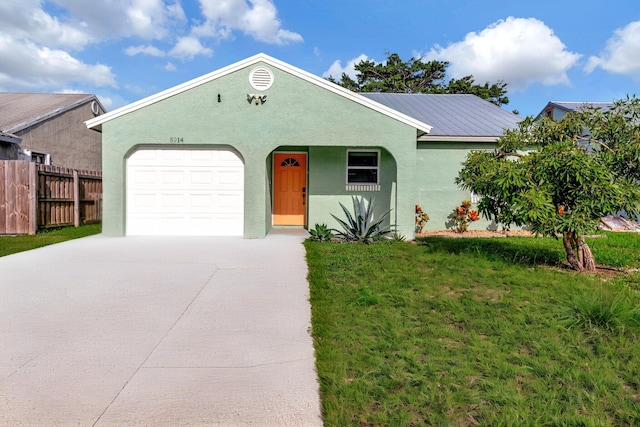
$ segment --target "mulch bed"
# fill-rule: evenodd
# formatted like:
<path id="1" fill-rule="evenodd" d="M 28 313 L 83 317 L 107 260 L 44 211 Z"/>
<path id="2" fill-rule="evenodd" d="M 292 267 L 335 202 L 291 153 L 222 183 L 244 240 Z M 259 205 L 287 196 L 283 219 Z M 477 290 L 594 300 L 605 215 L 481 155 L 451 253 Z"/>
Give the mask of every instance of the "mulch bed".
<path id="1" fill-rule="evenodd" d="M 462 233 L 452 230 L 427 230 L 420 233 L 416 234 L 416 238 L 425 237 L 461 238 L 488 237 L 531 237 L 534 235 L 530 231 L 524 230 L 495 231 L 485 230 L 469 230 Z"/>

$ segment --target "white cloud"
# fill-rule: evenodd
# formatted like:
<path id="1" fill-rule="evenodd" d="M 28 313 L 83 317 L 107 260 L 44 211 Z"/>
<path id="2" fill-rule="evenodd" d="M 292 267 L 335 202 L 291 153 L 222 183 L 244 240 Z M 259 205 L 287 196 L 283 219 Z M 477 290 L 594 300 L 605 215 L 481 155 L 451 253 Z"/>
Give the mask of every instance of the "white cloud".
<path id="1" fill-rule="evenodd" d="M 60 90 L 64 88 L 80 86 L 116 86 L 115 77 L 110 67 L 98 63 L 90 64 L 81 58 L 89 46 L 131 39 L 123 53 L 130 56 L 143 55 L 160 58 L 169 57 L 190 60 L 198 56 L 212 56 L 213 51 L 202 38 L 225 38 L 237 31 L 266 43 L 279 44 L 302 41 L 301 35 L 283 28 L 272 0 L 200 0 L 201 18 L 190 25 L 179 0 L 112 0 L 100 1 L 74 0 L 0 0 L 0 88 L 4 90 Z M 169 62 L 164 66 L 167 71 L 175 70 L 175 66 Z M 168 52 L 160 47 L 167 44 L 174 44 Z"/>
<path id="2" fill-rule="evenodd" d="M 72 82 L 99 87 L 106 86 L 116 87 L 115 77 L 110 68 L 104 64 L 89 65 L 73 57 L 68 53 L 62 50 L 36 46 L 33 42 L 13 39 L 9 37 L 0 35 L 0 88 L 7 91 L 49 89 L 58 89 Z"/>
<path id="3" fill-rule="evenodd" d="M 70 22 L 91 32 L 92 36 L 98 39 L 111 38 L 116 39 L 124 37 L 138 37 L 146 40 L 157 39 L 163 39 L 170 36 L 172 29 L 179 25 L 183 25 L 187 21 L 184 12 L 178 1 L 166 4 L 164 0 L 118 0 L 102 1 L 72 0 L 54 0 L 56 4 L 68 11 L 71 17 Z"/>
<path id="4" fill-rule="evenodd" d="M 1 33 L 17 39 L 27 39 L 39 44 L 45 44 L 49 47 L 54 48 L 80 49 L 92 41 L 93 37 L 84 27 L 63 22 L 41 10 L 40 1 L 26 0 L 20 2 L 0 2 L 0 23 Z"/>
<path id="5" fill-rule="evenodd" d="M 134 56 L 140 54 L 157 57 L 164 57 L 165 53 L 161 50 L 154 46 L 150 45 L 141 45 L 137 46 L 130 46 L 123 51 L 130 56 Z"/>
<path id="6" fill-rule="evenodd" d="M 353 79 L 356 79 L 356 74 L 355 65 L 363 61 L 370 60 L 365 54 L 362 54 L 357 57 L 352 59 L 347 62 L 346 66 L 343 67 L 341 61 L 339 60 L 334 61 L 330 68 L 321 75 L 325 78 L 331 77 L 336 78 L 334 79 L 339 80 L 344 72 L 346 74 Z"/>
<path id="7" fill-rule="evenodd" d="M 628 74 L 637 77 L 640 73 L 640 21 L 635 21 L 630 23 L 621 29 L 617 29 L 614 34 L 608 41 L 605 49 L 600 56 L 594 56 L 590 57 L 585 68 L 586 72 L 591 72 L 597 67 L 610 72 L 621 74 Z"/>
<path id="8" fill-rule="evenodd" d="M 472 32 L 467 34 L 464 40 L 445 47 L 436 46 L 423 57 L 427 60 L 443 60 L 451 62 L 447 72 L 456 79 L 472 74 L 477 83 L 504 81 L 508 83 L 511 90 L 522 90 L 534 82 L 540 82 L 546 85 L 571 84 L 566 72 L 577 63 L 581 55 L 569 51 L 553 31 L 542 22 L 533 18 L 518 18 L 510 17 L 491 25 L 479 33 Z"/>
<path id="9" fill-rule="evenodd" d="M 91 45 L 110 40 L 131 37 L 148 40 L 152 39 L 167 40 L 178 26 L 185 27 L 186 21 L 184 12 L 178 0 L 113 0 L 98 2 L 82 0 L 21 0 L 0 2 L 0 85 L 6 90 L 59 90 L 73 84 L 96 86 L 116 86 L 115 77 L 110 68 L 102 64 L 88 64 L 83 61 L 79 52 Z M 149 45 L 138 45 L 124 50 L 129 55 L 142 54 L 154 56 L 166 56 L 161 50 Z M 50 10 L 57 8 L 55 15 Z"/>
<path id="10" fill-rule="evenodd" d="M 281 28 L 281 22 L 277 16 L 277 11 L 271 0 L 223 0 L 200 0 L 202 12 L 206 20 L 203 24 L 194 27 L 193 32 L 194 36 L 208 36 L 222 39 L 231 37 L 234 30 L 239 30 L 259 41 L 281 45 L 293 42 L 303 42 L 302 35 Z"/>
<path id="11" fill-rule="evenodd" d="M 209 48 L 204 47 L 197 38 L 193 37 L 181 37 L 173 48 L 169 53 L 170 56 L 182 59 L 192 59 L 197 55 L 211 56 L 214 52 Z"/>
<path id="12" fill-rule="evenodd" d="M 105 109 L 105 110 L 109 111 L 113 108 L 114 102 L 112 98 L 107 96 L 98 95 L 98 98 L 100 102 Z"/>

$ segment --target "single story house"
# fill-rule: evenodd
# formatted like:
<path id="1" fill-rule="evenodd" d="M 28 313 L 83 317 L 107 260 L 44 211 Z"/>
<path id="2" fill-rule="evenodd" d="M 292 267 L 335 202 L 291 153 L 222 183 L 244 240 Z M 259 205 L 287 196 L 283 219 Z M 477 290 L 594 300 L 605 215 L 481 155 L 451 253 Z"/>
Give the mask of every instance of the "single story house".
<path id="1" fill-rule="evenodd" d="M 110 236 L 137 235 L 239 235 L 248 238 L 263 238 L 274 227 L 313 227 L 317 224 L 337 225 L 331 214 L 342 215 L 338 201 L 350 207 L 353 195 L 375 200 L 377 214 L 391 208 L 390 225 L 408 238 L 414 235 L 415 205 L 419 203 L 431 218 L 427 228 L 445 229 L 452 209 L 471 195 L 460 190 L 453 182 L 461 163 L 470 149 L 493 149 L 504 128 L 514 127 L 521 118 L 472 95 L 358 94 L 267 55 L 259 54 L 85 122 L 87 127 L 103 133 L 103 233 Z"/>
<path id="2" fill-rule="evenodd" d="M 586 106 L 599 108 L 604 111 L 607 111 L 613 107 L 615 103 L 609 102 L 571 102 L 549 101 L 547 104 L 538 115 L 537 118 L 545 117 L 549 117 L 557 121 L 561 120 L 568 112 L 577 112 Z"/>
<path id="3" fill-rule="evenodd" d="M 0 159 L 9 160 L 26 160 L 68 168 L 100 171 L 102 166 L 101 157 L 101 139 L 100 135 L 87 129 L 83 122 L 106 112 L 104 108 L 94 94 L 19 93 L 0 92 Z"/>

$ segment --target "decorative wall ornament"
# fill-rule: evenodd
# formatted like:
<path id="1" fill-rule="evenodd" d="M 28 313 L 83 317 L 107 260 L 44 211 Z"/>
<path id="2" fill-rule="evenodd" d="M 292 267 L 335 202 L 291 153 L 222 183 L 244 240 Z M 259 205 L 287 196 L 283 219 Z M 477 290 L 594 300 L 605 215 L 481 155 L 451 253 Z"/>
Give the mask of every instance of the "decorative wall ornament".
<path id="1" fill-rule="evenodd" d="M 267 95 L 263 94 L 247 94 L 247 100 L 250 104 L 255 101 L 255 105 L 260 105 L 266 103 L 267 99 Z"/>

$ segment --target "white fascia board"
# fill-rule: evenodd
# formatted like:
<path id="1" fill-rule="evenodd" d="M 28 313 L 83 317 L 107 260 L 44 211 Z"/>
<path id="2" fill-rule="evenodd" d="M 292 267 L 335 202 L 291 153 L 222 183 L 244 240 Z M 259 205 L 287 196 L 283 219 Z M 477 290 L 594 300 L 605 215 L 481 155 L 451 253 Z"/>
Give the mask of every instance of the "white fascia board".
<path id="1" fill-rule="evenodd" d="M 87 121 L 84 124 L 89 128 L 99 128 L 103 123 L 163 100 L 236 71 L 261 62 L 272 66 L 353 101 L 415 128 L 425 133 L 431 132 L 431 126 L 378 103 L 329 81 L 262 53 L 261 53 L 230 65 L 143 99 Z"/>
<path id="2" fill-rule="evenodd" d="M 429 135 L 418 136 L 417 142 L 461 142 L 484 143 L 494 143 L 498 141 L 499 136 L 451 136 Z"/>

